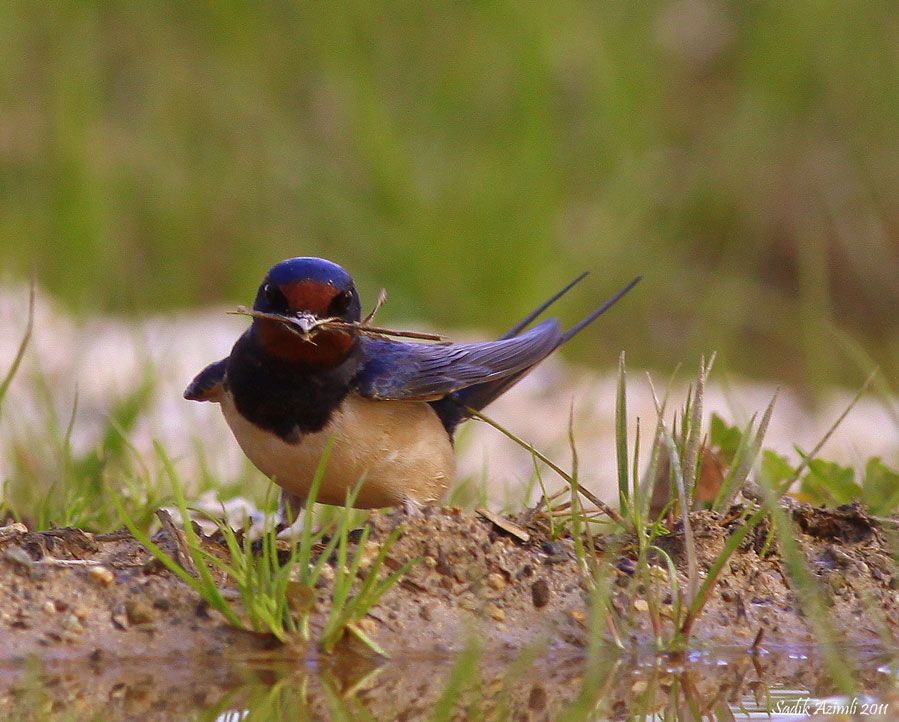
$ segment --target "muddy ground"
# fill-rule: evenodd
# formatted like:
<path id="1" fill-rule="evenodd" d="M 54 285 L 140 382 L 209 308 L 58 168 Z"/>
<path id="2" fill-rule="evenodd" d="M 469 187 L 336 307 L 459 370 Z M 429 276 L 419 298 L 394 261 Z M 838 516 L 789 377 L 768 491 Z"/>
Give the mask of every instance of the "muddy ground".
<path id="1" fill-rule="evenodd" d="M 394 660 L 389 666 L 360 649 L 347 649 L 351 663 L 312 655 L 309 649 L 285 649 L 266 635 L 235 631 L 126 533 L 94 535 L 66 528 L 34 534 L 15 524 L 0 531 L 0 718 L 9 720 L 28 695 L 38 695 L 46 709 L 84 709 L 83 718 L 112 704 L 118 712 L 109 719 L 163 719 L 212 706 L 247 682 L 261 683 L 265 694 L 276 694 L 286 665 L 290 675 L 314 674 L 308 704 L 326 705 L 328 686 L 374 713 L 388 707 L 414 720 L 440 696 L 447 662 L 474 637 L 497 676 L 524 653 L 535 658 L 532 667 L 507 689 L 500 681 L 491 687 L 502 700 L 521 707 L 520 719 L 547 719 L 583 687 L 583 662 L 590 639 L 588 594 L 571 539 L 551 539 L 543 523 L 518 519 L 529 534 L 527 542 L 478 514 L 434 508 L 415 518 L 397 512 L 372 514 L 369 558 L 397 524 L 404 530 L 388 557 L 387 567 L 396 569 L 409 559 L 420 559 L 360 625 Z M 769 539 L 766 526 L 752 531 L 722 572 L 718 585 L 694 628 L 693 655 L 692 662 L 716 667 L 715 655 L 733 654 L 740 663 L 727 666 L 727 675 L 743 675 L 738 681 L 699 674 L 694 682 L 677 685 L 709 700 L 750 693 L 763 679 L 809 690 L 827 686 L 822 665 L 794 653 L 805 648 L 815 660 L 816 633 L 800 606 L 775 543 L 761 559 L 758 553 Z M 899 634 L 899 583 L 889 549 L 893 522 L 873 520 L 855 505 L 827 511 L 796 504 L 789 507 L 803 552 L 819 584 L 842 648 L 870 657 L 895 648 Z M 625 704 L 643 676 L 680 674 L 677 658 L 652 654 L 652 630 L 645 603 L 647 593 L 635 572 L 633 540 L 595 536 L 596 555 L 610 561 L 614 629 L 630 657 L 627 674 L 612 674 L 606 682 L 610 709 Z M 739 508 L 725 515 L 699 511 L 691 515 L 701 571 L 705 573 L 740 520 Z M 676 562 L 681 590 L 687 585 L 683 537 L 677 526 L 659 543 Z M 667 574 L 661 565 L 652 572 L 665 626 L 670 626 L 672 602 Z M 312 633 L 318 632 L 328 609 L 331 575 L 326 574 L 317 593 Z M 862 661 L 861 676 L 876 687 L 875 663 Z M 176 540 L 162 530 L 156 542 L 176 554 Z M 28 685 L 35 663 L 43 669 L 37 691 Z M 747 654 L 763 630 L 758 654 Z M 203 542 L 213 550 L 219 543 L 212 536 Z"/>

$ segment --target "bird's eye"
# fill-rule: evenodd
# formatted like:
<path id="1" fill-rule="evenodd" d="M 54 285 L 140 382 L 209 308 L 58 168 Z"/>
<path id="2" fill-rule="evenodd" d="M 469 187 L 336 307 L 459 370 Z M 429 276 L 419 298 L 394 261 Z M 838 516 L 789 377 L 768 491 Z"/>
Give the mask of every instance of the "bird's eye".
<path id="1" fill-rule="evenodd" d="M 284 299 L 282 292 L 274 285 L 267 283 L 263 286 L 263 293 L 267 301 L 274 306 L 280 305 Z"/>
<path id="2" fill-rule="evenodd" d="M 352 291 L 346 290 L 336 295 L 329 305 L 328 311 L 331 316 L 342 316 L 348 310 L 353 298 Z"/>

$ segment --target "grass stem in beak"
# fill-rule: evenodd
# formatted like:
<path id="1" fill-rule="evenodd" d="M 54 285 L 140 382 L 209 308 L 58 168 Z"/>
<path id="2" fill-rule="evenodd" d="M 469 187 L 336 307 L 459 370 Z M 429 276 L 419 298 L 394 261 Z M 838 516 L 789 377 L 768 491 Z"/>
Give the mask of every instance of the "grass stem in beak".
<path id="1" fill-rule="evenodd" d="M 281 322 L 289 329 L 297 335 L 307 340 L 312 333 L 321 330 L 328 330 L 360 333 L 373 336 L 385 336 L 400 337 L 439 342 L 444 342 L 448 340 L 438 334 L 410 331 L 395 330 L 369 325 L 365 322 L 349 322 L 334 318 L 319 319 L 314 316 L 307 314 L 297 317 L 258 311 L 240 305 L 235 311 L 227 312 L 232 315 L 242 315 Z"/>

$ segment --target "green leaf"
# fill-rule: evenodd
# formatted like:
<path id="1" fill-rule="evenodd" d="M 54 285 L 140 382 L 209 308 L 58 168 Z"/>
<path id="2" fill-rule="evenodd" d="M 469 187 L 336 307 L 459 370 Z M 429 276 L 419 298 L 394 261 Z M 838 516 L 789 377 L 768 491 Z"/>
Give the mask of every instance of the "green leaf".
<path id="1" fill-rule="evenodd" d="M 894 514 L 899 506 L 899 472 L 883 464 L 879 457 L 872 457 L 866 464 L 862 490 L 862 496 L 865 503 L 872 513 L 879 514 Z"/>
<path id="2" fill-rule="evenodd" d="M 713 413 L 711 418 L 710 439 L 710 443 L 712 447 L 717 449 L 720 454 L 728 465 L 731 463 L 742 439 L 742 431 L 736 426 L 729 426 L 718 414 Z"/>
<path id="3" fill-rule="evenodd" d="M 861 499 L 862 489 L 854 480 L 854 470 L 850 467 L 844 467 L 836 463 L 820 459 L 812 459 L 808 465 L 809 470 L 803 478 L 801 484 L 801 491 L 808 496 L 813 503 L 819 503 L 831 505 L 840 505 Z"/>
<path id="4" fill-rule="evenodd" d="M 771 450 L 766 449 L 762 452 L 761 471 L 766 484 L 771 487 L 777 487 L 794 476 L 795 470 L 789 463 L 787 458 Z"/>

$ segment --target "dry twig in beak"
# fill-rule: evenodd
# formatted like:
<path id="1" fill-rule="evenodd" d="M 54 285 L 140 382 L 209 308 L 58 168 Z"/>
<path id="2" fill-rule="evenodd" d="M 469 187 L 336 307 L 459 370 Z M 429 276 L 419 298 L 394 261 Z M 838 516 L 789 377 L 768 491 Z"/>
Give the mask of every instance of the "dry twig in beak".
<path id="1" fill-rule="evenodd" d="M 352 331 L 373 336 L 384 336 L 401 337 L 440 342 L 447 342 L 445 338 L 437 334 L 421 332 L 396 330 L 368 325 L 369 321 L 383 304 L 386 295 L 383 291 L 379 296 L 379 300 L 372 312 L 361 322 L 349 322 L 336 318 L 317 319 L 307 332 L 297 327 L 296 320 L 292 316 L 262 312 L 242 306 L 228 313 L 232 315 L 242 315 L 281 322 L 291 331 L 305 340 L 309 340 L 318 330 L 330 330 Z"/>

